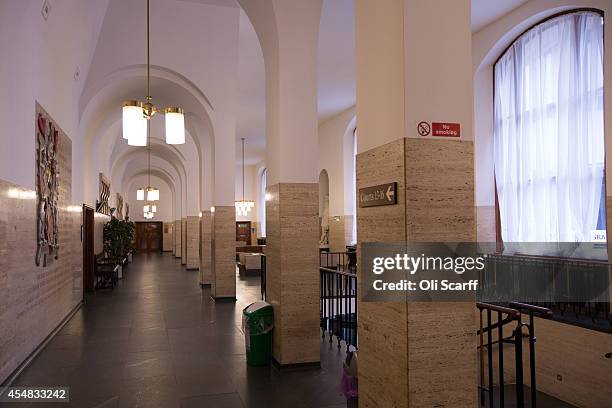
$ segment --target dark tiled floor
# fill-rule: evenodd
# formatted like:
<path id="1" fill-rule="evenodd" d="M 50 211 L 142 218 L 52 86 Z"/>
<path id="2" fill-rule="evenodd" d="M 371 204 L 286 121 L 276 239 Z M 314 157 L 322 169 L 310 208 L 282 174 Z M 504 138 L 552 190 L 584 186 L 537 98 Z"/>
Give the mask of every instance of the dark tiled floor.
<path id="1" fill-rule="evenodd" d="M 325 407 L 333 408 L 346 406 L 344 399 L 337 391 L 344 351 L 321 341 L 321 368 L 281 373 L 271 367 L 250 367 L 246 365 L 244 339 L 240 329 L 242 308 L 259 298 L 259 281 L 257 277 L 237 280 L 237 303 L 216 303 L 209 298 L 209 289 L 199 289 L 197 271 L 186 271 L 171 254 L 141 254 L 136 256 L 119 287 L 111 292 L 101 292 L 88 296 L 85 305 L 20 376 L 14 385 L 29 386 L 70 386 L 71 403 L 57 405 L 83 408 L 140 407 L 186 408 L 199 407 L 213 408 L 256 407 Z M 11 405 L 22 408 L 29 406 L 51 407 L 56 404 L 20 404 Z"/>
<path id="2" fill-rule="evenodd" d="M 537 391 L 537 396 L 536 403 L 538 408 L 576 408 L 575 406 L 562 401 L 543 393 Z M 504 404 L 505 408 L 516 408 L 518 405 L 516 395 L 516 385 L 508 385 L 504 387 Z M 525 408 L 531 408 L 532 406 L 530 398 L 530 387 L 524 385 L 524 396 Z M 494 387 L 494 402 L 493 407 L 499 407 L 499 387 Z M 485 394 L 483 408 L 489 408 L 488 394 Z"/>

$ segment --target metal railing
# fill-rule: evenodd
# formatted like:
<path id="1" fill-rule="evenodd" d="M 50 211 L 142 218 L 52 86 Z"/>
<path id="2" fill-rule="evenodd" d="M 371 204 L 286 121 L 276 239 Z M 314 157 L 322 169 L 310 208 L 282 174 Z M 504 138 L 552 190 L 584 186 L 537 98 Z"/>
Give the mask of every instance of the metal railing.
<path id="1" fill-rule="evenodd" d="M 322 338 L 328 333 L 330 345 L 336 336 L 338 349 L 341 347 L 341 341 L 345 341 L 348 353 L 350 346 L 357 347 L 357 275 L 353 272 L 348 272 L 324 267 L 320 267 L 320 321 L 322 332 Z"/>
<path id="2" fill-rule="evenodd" d="M 495 294 L 496 288 L 515 290 L 519 293 L 536 298 L 546 293 L 556 301 L 529 302 L 535 306 L 540 306 L 552 310 L 554 320 L 586 327 L 596 330 L 612 332 L 612 301 L 609 290 L 598 297 L 602 298 L 591 302 L 573 302 L 582 293 L 588 294 L 595 289 L 609 287 L 612 274 L 609 263 L 600 261 L 542 256 L 516 255 L 504 255 L 494 254 L 487 256 L 486 261 L 487 279 L 483 281 L 488 286 L 483 289 L 490 294 Z M 559 299 L 568 299 L 560 302 Z"/>
<path id="3" fill-rule="evenodd" d="M 339 349 L 342 341 L 344 341 L 348 352 L 351 347 L 356 348 L 357 344 L 357 298 L 356 251 L 340 252 L 320 252 L 320 322 L 323 339 L 327 333 L 331 344 L 335 335 Z"/>
<path id="4" fill-rule="evenodd" d="M 529 344 L 530 401 L 530 406 L 535 408 L 537 401 L 535 348 L 536 339 L 535 332 L 535 316 L 548 319 L 552 318 L 552 310 L 545 308 L 527 304 L 513 302 L 506 306 L 478 302 L 476 305 L 479 311 L 480 327 L 478 331 L 479 341 L 478 349 L 479 351 L 480 371 L 479 379 L 480 403 L 483 407 L 488 400 L 488 407 L 493 408 L 495 403 L 494 384 L 494 346 L 497 346 L 498 393 L 499 407 L 503 408 L 505 404 L 504 355 L 504 344 L 511 344 L 514 350 L 516 406 L 520 408 L 525 407 L 523 361 L 523 338 L 527 336 Z M 513 325 L 510 336 L 504 337 L 504 325 Z M 485 349 L 487 362 L 486 371 L 487 380 L 485 382 Z M 528 318 L 524 323 L 522 314 L 527 314 Z M 523 327 L 527 327 L 527 335 L 523 335 Z M 493 340 L 494 332 L 497 332 L 497 339 Z M 486 316 L 486 324 L 483 317 L 484 312 Z M 492 316 L 496 315 L 495 322 Z M 486 343 L 484 339 L 486 334 Z"/>
<path id="5" fill-rule="evenodd" d="M 320 252 L 320 267 L 341 271 L 356 273 L 356 251 L 351 251 L 349 252 Z"/>

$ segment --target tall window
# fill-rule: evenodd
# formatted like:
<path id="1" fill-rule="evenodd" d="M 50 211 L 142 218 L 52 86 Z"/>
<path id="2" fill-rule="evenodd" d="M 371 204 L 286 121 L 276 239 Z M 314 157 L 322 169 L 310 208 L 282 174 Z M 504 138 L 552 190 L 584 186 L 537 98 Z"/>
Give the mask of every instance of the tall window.
<path id="1" fill-rule="evenodd" d="M 596 230 L 605 230 L 604 175 L 603 51 L 603 17 L 596 12 L 580 11 L 555 17 L 536 26 L 519 37 L 500 58 L 494 68 L 495 87 L 494 110 L 495 119 L 494 148 L 495 171 L 502 239 L 507 242 L 590 242 Z"/>
<path id="2" fill-rule="evenodd" d="M 261 237 L 266 237 L 266 196 L 267 180 L 266 182 L 267 174 L 267 169 L 264 169 L 261 174 L 261 186 L 259 208 L 260 231 Z"/>

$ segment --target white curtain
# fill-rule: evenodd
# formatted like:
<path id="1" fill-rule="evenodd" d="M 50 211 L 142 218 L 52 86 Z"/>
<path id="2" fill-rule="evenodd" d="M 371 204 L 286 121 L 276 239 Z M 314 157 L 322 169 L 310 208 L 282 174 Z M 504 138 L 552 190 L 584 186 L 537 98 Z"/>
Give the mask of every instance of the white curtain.
<path id="1" fill-rule="evenodd" d="M 494 144 L 495 174 L 501 219 L 502 237 L 505 242 L 588 242 L 591 238 L 591 232 L 596 229 L 600 205 L 604 167 L 603 70 L 603 19 L 599 14 L 591 12 L 577 12 L 552 19 L 537 26 L 523 35 L 508 49 L 495 66 L 495 88 L 494 109 L 495 121 Z"/>

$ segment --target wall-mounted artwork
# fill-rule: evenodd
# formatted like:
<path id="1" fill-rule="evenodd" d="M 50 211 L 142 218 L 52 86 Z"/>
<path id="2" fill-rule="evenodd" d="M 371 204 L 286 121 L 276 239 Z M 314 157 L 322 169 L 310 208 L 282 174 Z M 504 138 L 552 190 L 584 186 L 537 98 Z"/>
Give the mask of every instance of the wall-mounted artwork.
<path id="1" fill-rule="evenodd" d="M 111 215 L 112 213 L 109 203 L 110 191 L 110 181 L 105 177 L 103 173 L 99 173 L 99 196 L 96 202 L 96 212 L 101 213 L 107 215 Z"/>
<path id="2" fill-rule="evenodd" d="M 116 204 L 115 217 L 119 219 L 123 219 L 123 206 L 124 208 L 123 198 L 121 194 L 120 193 L 116 193 Z"/>
<path id="3" fill-rule="evenodd" d="M 37 113 L 36 133 L 36 181 L 37 203 L 37 248 L 35 262 L 37 266 L 46 266 L 49 258 L 57 259 L 59 250 L 58 237 L 58 166 L 57 157 L 59 137 L 59 131 L 57 125 L 45 114 L 41 112 Z"/>

